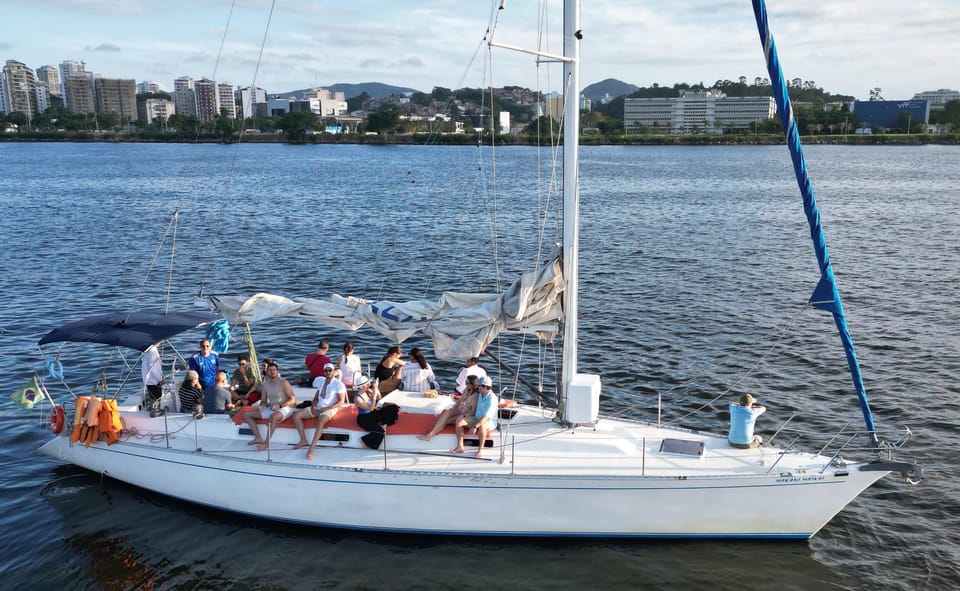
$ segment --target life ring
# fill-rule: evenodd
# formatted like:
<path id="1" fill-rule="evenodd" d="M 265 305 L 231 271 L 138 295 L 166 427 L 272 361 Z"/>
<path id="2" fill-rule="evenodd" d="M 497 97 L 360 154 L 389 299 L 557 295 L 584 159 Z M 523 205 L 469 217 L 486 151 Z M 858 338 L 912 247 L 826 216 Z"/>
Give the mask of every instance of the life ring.
<path id="1" fill-rule="evenodd" d="M 50 376 L 58 380 L 62 380 L 63 376 L 63 367 L 60 361 L 56 359 L 51 359 L 46 363 L 47 370 Z"/>
<path id="2" fill-rule="evenodd" d="M 50 417 L 50 429 L 53 434 L 60 434 L 63 428 L 65 420 L 65 413 L 63 407 L 60 405 L 56 405 L 53 410 Z"/>

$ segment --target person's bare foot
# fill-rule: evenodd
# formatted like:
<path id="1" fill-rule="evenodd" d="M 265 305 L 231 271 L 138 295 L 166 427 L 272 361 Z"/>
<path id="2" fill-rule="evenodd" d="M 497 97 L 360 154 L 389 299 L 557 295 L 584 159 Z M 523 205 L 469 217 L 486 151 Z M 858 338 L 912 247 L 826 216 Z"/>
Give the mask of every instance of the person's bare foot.
<path id="1" fill-rule="evenodd" d="M 464 452 L 464 448 L 460 447 L 458 447 L 451 450 L 451 453 L 455 454 L 459 454 Z"/>
<path id="2" fill-rule="evenodd" d="M 301 441 L 294 445 L 293 449 L 300 449 L 309 445 L 309 442 L 305 441 Z"/>
<path id="3" fill-rule="evenodd" d="M 429 442 L 432 438 L 432 436 L 428 434 L 423 434 L 425 435 L 418 435 L 417 438 L 418 439 L 422 441 Z"/>
<path id="4" fill-rule="evenodd" d="M 257 446 L 261 445 L 265 442 L 264 441 L 260 439 L 255 439 L 247 443 L 247 445 L 257 445 Z"/>
<path id="5" fill-rule="evenodd" d="M 308 460 L 312 460 L 314 456 L 314 451 L 311 447 L 311 449 L 309 449 L 306 455 L 306 459 Z"/>
<path id="6" fill-rule="evenodd" d="M 480 459 L 482 459 L 482 454 L 481 450 L 478 450 L 475 455 L 475 458 Z"/>
<path id="7" fill-rule="evenodd" d="M 261 443 L 261 444 L 257 446 L 257 450 L 260 451 L 266 451 L 268 448 L 268 443 L 264 442 Z"/>

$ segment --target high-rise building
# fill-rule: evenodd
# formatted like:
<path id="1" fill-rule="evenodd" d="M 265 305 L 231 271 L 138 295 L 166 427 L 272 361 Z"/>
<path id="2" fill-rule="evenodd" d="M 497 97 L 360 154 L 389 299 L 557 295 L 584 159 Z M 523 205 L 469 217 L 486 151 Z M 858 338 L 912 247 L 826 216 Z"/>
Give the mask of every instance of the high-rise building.
<path id="1" fill-rule="evenodd" d="M 262 113 L 265 113 L 267 99 L 265 90 L 258 87 L 251 91 L 251 87 L 245 87 L 238 90 L 237 94 L 239 98 L 240 112 L 237 116 L 245 119 L 257 115 L 257 110 L 254 105 L 263 105 Z"/>
<path id="2" fill-rule="evenodd" d="M 69 102 L 66 97 L 67 93 L 67 78 L 72 75 L 78 75 L 85 72 L 85 64 L 82 62 L 78 62 L 71 60 L 65 60 L 59 64 L 59 77 L 61 88 L 60 96 L 65 97 L 65 102 Z"/>
<path id="3" fill-rule="evenodd" d="M 204 78 L 194 82 L 194 88 L 196 95 L 196 99 L 198 116 L 201 121 L 213 121 L 219 113 L 219 106 L 217 84 L 215 81 Z"/>
<path id="4" fill-rule="evenodd" d="M 38 81 L 35 87 L 36 100 L 37 104 L 37 113 L 43 113 L 50 107 L 50 95 L 46 83 Z"/>
<path id="5" fill-rule="evenodd" d="M 161 92 L 161 88 L 158 84 L 151 81 L 145 81 L 137 83 L 136 90 L 137 94 L 152 94 Z"/>
<path id="6" fill-rule="evenodd" d="M 21 112 L 30 120 L 39 113 L 37 102 L 37 84 L 33 70 L 29 68 L 24 64 L 15 60 L 7 60 L 3 69 L 5 102 L 5 113 Z"/>
<path id="7" fill-rule="evenodd" d="M 544 97 L 545 108 L 544 111 L 546 115 L 557 121 L 561 121 L 564 108 L 564 101 L 563 96 L 557 93 L 552 93 Z"/>
<path id="8" fill-rule="evenodd" d="M 95 87 L 93 74 L 87 72 L 68 75 L 64 81 L 64 92 L 66 108 L 72 112 L 80 114 L 83 113 L 96 113 Z"/>
<path id="9" fill-rule="evenodd" d="M 190 76 L 185 76 L 174 79 L 174 90 L 194 90 L 195 85 L 195 81 Z"/>
<path id="10" fill-rule="evenodd" d="M 190 76 L 183 76 L 174 80 L 174 86 L 173 99 L 175 106 L 175 111 L 178 115 L 197 117 L 198 111 L 197 100 L 195 90 L 195 82 Z"/>
<path id="11" fill-rule="evenodd" d="M 6 90 L 5 78 L 0 70 L 0 112 L 5 114 L 9 112 L 7 107 Z"/>
<path id="12" fill-rule="evenodd" d="M 40 67 L 36 71 L 38 80 L 46 83 L 49 94 L 56 96 L 62 96 L 62 88 L 60 74 L 59 70 L 53 66 L 45 65 Z"/>
<path id="13" fill-rule="evenodd" d="M 136 82 L 132 79 L 116 79 L 98 78 L 96 82 L 96 113 L 114 113 L 118 115 L 121 124 L 127 124 L 137 119 Z"/>
<path id="14" fill-rule="evenodd" d="M 222 83 L 217 85 L 218 114 L 222 112 L 229 119 L 237 119 L 237 111 L 235 98 L 234 87 L 228 83 Z"/>
<path id="15" fill-rule="evenodd" d="M 196 95 L 194 89 L 179 89 L 174 91 L 172 96 L 175 107 L 176 114 L 187 116 L 197 117 L 198 113 Z"/>

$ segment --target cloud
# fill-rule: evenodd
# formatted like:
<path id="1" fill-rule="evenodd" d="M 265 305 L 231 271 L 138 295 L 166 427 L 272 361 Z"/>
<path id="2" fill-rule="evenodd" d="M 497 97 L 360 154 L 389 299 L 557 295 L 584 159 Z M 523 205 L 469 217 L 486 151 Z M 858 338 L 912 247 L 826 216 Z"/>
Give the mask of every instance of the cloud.
<path id="1" fill-rule="evenodd" d="M 121 52 L 122 48 L 114 44 L 108 43 L 102 43 L 96 46 L 86 46 L 83 51 L 110 52 Z"/>
<path id="2" fill-rule="evenodd" d="M 140 2 L 132 2 L 128 0 L 34 0 L 34 4 L 46 7 L 48 11 L 69 12 L 76 12 L 84 15 L 95 14 L 111 16 L 136 16 L 144 14 L 148 3 Z"/>

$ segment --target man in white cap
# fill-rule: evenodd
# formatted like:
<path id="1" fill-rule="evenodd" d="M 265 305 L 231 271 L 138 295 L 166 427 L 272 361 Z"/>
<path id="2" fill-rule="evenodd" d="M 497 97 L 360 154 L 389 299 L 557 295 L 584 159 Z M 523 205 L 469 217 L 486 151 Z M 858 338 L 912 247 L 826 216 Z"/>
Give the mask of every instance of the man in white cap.
<path id="1" fill-rule="evenodd" d="M 464 429 L 470 429 L 471 434 L 476 433 L 479 437 L 476 457 L 481 458 L 485 443 L 488 437 L 497 427 L 498 405 L 498 397 L 491 392 L 493 384 L 489 376 L 477 379 L 478 393 L 476 410 L 472 416 L 465 416 L 456 423 L 457 447 L 450 451 L 456 455 L 464 451 L 463 445 Z"/>
<path id="2" fill-rule="evenodd" d="M 456 382 L 456 392 L 462 396 L 467 390 L 467 376 L 473 375 L 479 378 L 486 377 L 487 373 L 479 364 L 479 357 L 469 357 L 466 361 L 464 366 L 459 373 Z"/>
<path id="3" fill-rule="evenodd" d="M 313 459 L 314 450 L 326 424 L 333 418 L 346 402 L 347 388 L 338 378 L 334 377 L 335 367 L 332 363 L 326 363 L 323 367 L 323 376 L 317 377 L 312 384 L 316 390 L 311 406 L 297 412 L 294 416 L 294 423 L 299 435 L 299 441 L 293 448 L 298 449 L 308 445 L 305 433 L 304 420 L 316 418 L 317 422 L 315 432 L 307 453 L 307 459 Z"/>

